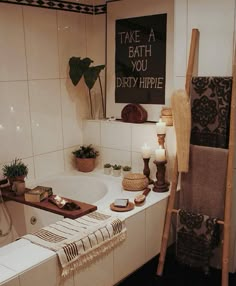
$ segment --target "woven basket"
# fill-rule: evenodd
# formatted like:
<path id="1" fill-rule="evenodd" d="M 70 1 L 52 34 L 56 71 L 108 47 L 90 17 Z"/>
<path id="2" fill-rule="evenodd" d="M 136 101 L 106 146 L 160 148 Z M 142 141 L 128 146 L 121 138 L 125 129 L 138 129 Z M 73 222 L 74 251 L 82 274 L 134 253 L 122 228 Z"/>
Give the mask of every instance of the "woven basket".
<path id="1" fill-rule="evenodd" d="M 172 116 L 172 108 L 166 107 L 162 107 L 161 113 L 162 117 L 163 115 L 166 116 Z"/>
<path id="2" fill-rule="evenodd" d="M 140 173 L 130 173 L 125 176 L 122 182 L 123 189 L 129 191 L 140 191 L 144 189 L 148 186 L 148 178 L 144 175 Z"/>
<path id="3" fill-rule="evenodd" d="M 166 123 L 166 126 L 173 126 L 173 119 L 172 115 L 169 116 L 165 115 L 161 115 L 161 117 L 162 121 Z"/>

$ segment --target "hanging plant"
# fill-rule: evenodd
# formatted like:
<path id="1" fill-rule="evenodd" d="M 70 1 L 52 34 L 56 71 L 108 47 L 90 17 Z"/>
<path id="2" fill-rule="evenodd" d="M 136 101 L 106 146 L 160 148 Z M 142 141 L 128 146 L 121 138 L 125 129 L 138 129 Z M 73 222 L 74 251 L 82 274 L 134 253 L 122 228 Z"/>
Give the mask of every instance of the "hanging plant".
<path id="1" fill-rule="evenodd" d="M 90 64 L 94 62 L 90 58 L 86 58 L 82 59 L 79 57 L 71 57 L 69 61 L 69 68 L 70 66 L 69 75 L 71 80 L 74 85 L 75 86 L 76 86 L 83 76 L 87 87 L 88 87 L 89 94 L 90 108 L 91 117 L 93 118 L 93 112 L 92 103 L 91 90 L 97 80 L 98 79 L 100 80 L 99 81 L 101 96 L 102 103 L 103 117 L 105 117 L 105 108 L 104 99 L 101 82 L 100 73 L 105 67 L 105 65 L 94 66 L 90 67 Z"/>

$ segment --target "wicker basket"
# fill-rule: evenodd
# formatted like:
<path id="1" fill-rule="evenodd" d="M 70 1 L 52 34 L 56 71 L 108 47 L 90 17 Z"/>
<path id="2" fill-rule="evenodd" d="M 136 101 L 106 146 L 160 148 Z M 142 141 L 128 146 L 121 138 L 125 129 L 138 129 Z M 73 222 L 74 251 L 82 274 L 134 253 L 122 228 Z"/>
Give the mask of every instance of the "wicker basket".
<path id="1" fill-rule="evenodd" d="M 122 182 L 123 189 L 129 191 L 140 191 L 144 189 L 148 186 L 148 178 L 144 175 L 140 173 L 130 173 L 125 176 Z"/>
<path id="2" fill-rule="evenodd" d="M 165 115 L 161 115 L 161 117 L 162 121 L 166 123 L 166 126 L 173 126 L 173 119 L 172 115 L 169 116 Z"/>
<path id="3" fill-rule="evenodd" d="M 172 116 L 172 109 L 168 107 L 163 107 L 161 111 L 161 115 L 164 116 Z"/>

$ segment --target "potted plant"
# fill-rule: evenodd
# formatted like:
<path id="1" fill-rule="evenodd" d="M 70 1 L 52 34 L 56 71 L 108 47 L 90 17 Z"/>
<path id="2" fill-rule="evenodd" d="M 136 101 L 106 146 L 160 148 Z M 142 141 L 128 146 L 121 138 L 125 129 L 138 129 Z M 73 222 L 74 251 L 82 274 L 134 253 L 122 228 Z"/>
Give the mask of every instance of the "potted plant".
<path id="1" fill-rule="evenodd" d="M 78 172 L 79 171 L 84 172 L 90 172 L 94 170 L 95 166 L 95 160 L 98 155 L 99 157 L 99 152 L 95 150 L 95 149 L 91 144 L 89 145 L 84 145 L 80 146 L 80 148 L 72 152 L 76 159 Z"/>
<path id="2" fill-rule="evenodd" d="M 104 174 L 109 175 L 111 174 L 112 165 L 109 163 L 105 163 L 104 166 Z"/>
<path id="3" fill-rule="evenodd" d="M 113 176 L 117 177 L 120 176 L 121 172 L 121 165 L 118 165 L 116 164 L 112 166 L 113 170 Z"/>
<path id="4" fill-rule="evenodd" d="M 94 109 L 92 105 L 92 101 L 91 90 L 98 78 L 99 82 L 101 99 L 103 115 L 104 119 L 105 117 L 105 102 L 103 93 L 101 80 L 100 76 L 100 72 L 105 68 L 105 65 L 91 66 L 90 66 L 92 62 L 94 61 L 87 57 L 83 59 L 79 57 L 71 57 L 69 60 L 69 75 L 72 82 L 75 87 L 83 76 L 84 78 L 85 83 L 88 88 L 90 106 L 90 110 L 91 118 L 94 118 Z"/>
<path id="5" fill-rule="evenodd" d="M 14 181 L 24 181 L 24 180 L 28 173 L 28 169 L 27 165 L 24 164 L 21 159 L 16 158 L 8 164 L 3 165 L 2 169 L 3 175 L 9 179 L 10 183 Z"/>
<path id="6" fill-rule="evenodd" d="M 24 181 L 27 176 L 28 172 L 28 168 L 26 164 L 23 163 L 21 159 L 16 158 L 8 164 L 3 165 L 2 170 L 4 176 L 8 178 L 11 187 L 18 195 L 22 195 L 24 193 L 25 189 L 25 183 Z"/>
<path id="7" fill-rule="evenodd" d="M 131 168 L 132 170 L 131 166 L 123 166 L 122 168 L 123 176 L 127 175 L 127 174 L 131 173 Z"/>

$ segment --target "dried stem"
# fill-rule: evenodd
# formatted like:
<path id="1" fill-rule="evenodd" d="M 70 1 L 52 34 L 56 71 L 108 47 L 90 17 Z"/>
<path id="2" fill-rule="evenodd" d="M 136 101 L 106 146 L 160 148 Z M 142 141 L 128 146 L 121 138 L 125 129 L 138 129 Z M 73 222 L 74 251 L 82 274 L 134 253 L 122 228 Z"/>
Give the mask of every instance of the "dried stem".
<path id="1" fill-rule="evenodd" d="M 105 106 L 103 93 L 101 81 L 100 75 L 98 76 L 100 87 L 101 95 L 102 103 L 103 117 L 104 119 L 105 117 Z"/>
<path id="2" fill-rule="evenodd" d="M 93 114 L 92 101 L 91 91 L 89 88 L 89 94 L 90 108 L 90 113 L 92 120 L 93 118 Z"/>

